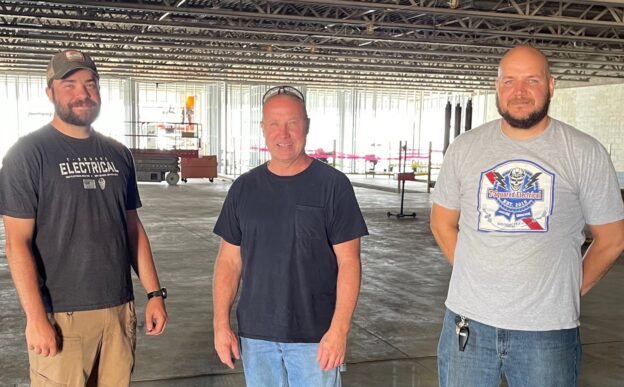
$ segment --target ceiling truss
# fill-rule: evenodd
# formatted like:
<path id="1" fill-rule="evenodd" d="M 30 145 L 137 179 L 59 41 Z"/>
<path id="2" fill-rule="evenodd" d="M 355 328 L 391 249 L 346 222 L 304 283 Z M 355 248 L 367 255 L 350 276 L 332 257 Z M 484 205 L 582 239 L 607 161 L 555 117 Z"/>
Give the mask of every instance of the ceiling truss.
<path id="1" fill-rule="evenodd" d="M 518 44 L 531 44 L 543 50 L 549 58 L 553 74 L 563 83 L 624 82 L 624 5 L 621 1 L 477 0 L 315 0 L 293 1 L 253 0 L 203 0 L 31 1 L 1 0 L 0 5 L 0 72 L 43 72 L 50 56 L 56 51 L 67 48 L 79 48 L 91 53 L 103 75 L 159 81 L 218 81 L 307 84 L 329 87 L 336 86 L 448 91 L 466 93 L 491 90 L 497 73 L 497 62 L 506 50 Z"/>

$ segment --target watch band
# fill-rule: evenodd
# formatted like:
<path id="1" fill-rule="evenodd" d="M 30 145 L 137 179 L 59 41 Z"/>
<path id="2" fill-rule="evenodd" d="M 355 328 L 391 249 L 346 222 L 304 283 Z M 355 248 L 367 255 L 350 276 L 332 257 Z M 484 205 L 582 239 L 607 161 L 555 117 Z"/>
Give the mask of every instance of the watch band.
<path id="1" fill-rule="evenodd" d="M 167 289 L 163 287 L 163 288 L 160 289 L 152 292 L 147 293 L 147 296 L 148 300 L 149 300 L 154 297 L 161 297 L 164 299 L 168 298 L 167 297 Z"/>

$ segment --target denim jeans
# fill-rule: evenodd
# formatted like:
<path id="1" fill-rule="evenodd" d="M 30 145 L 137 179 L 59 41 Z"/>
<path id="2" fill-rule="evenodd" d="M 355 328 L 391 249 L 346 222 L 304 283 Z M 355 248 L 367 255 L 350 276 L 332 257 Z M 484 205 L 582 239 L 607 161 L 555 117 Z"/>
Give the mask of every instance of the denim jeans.
<path id="1" fill-rule="evenodd" d="M 504 375 L 510 387 L 573 387 L 578 385 L 578 378 L 581 361 L 581 348 L 579 328 L 548 331 L 526 331 L 499 329 L 468 319 L 469 336 L 464 352 L 459 351 L 458 339 L 455 320 L 456 314 L 447 309 L 438 346 L 438 364 L 439 382 L 441 387 L 499 387 L 502 375 Z"/>
<path id="2" fill-rule="evenodd" d="M 316 357 L 319 343 L 284 343 L 253 339 L 241 337 L 241 353 L 247 387 L 341 387 L 339 368 L 326 371 L 322 371 Z"/>

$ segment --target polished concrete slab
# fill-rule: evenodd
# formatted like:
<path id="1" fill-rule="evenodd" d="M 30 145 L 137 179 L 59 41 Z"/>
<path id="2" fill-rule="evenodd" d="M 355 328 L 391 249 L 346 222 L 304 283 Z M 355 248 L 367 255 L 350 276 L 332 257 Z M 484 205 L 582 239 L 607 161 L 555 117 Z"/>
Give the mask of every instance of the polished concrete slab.
<path id="1" fill-rule="evenodd" d="M 428 228 L 430 201 L 424 184 L 408 181 L 404 204 L 405 212 L 417 212 L 416 219 L 388 217 L 387 212 L 398 212 L 400 203 L 395 181 L 379 176 L 372 178 L 353 178 L 356 192 L 371 234 L 362 241 L 363 285 L 350 336 L 347 371 L 343 375 L 344 386 L 437 386 L 436 347 L 444 308 L 443 304 L 451 270 L 439 251 Z M 149 387 L 224 386 L 240 386 L 244 384 L 240 362 L 233 372 L 221 365 L 213 349 L 211 290 L 212 271 L 219 241 L 211 232 L 230 182 L 219 178 L 213 183 L 198 179 L 172 187 L 165 184 L 143 183 L 140 187 L 144 205 L 140 214 L 151 240 L 162 284 L 169 289 L 168 309 L 170 322 L 164 335 L 156 338 L 139 334 L 133 386 Z M 582 311 L 583 367 L 581 372 L 582 386 L 616 387 L 624 384 L 624 332 L 621 327 L 624 316 L 624 261 L 620 260 L 604 280 L 583 300 Z M 28 378 L 23 316 L 10 277 L 4 251 L 4 229 L 0 227 L 0 386 L 27 386 Z M 143 314 L 145 299 L 139 281 L 135 280 L 140 331 L 144 331 Z"/>

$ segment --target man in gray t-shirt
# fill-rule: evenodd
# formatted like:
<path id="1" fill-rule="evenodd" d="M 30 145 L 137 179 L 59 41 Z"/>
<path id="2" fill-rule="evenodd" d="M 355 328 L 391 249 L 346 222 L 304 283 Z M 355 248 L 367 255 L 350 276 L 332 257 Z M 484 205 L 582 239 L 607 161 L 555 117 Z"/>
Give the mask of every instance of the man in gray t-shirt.
<path id="1" fill-rule="evenodd" d="M 496 84 L 498 109 L 503 119 L 490 122 L 461 136 L 449 147 L 432 199 L 431 228 L 437 241 L 453 268 L 446 305 L 447 309 L 438 349 L 440 386 L 499 386 L 503 373 L 510 385 L 577 386 L 581 350 L 579 332 L 580 297 L 589 291 L 608 271 L 624 248 L 624 209 L 614 168 L 604 147 L 590 136 L 548 116 L 548 106 L 555 87 L 546 58 L 539 50 L 526 46 L 519 46 L 509 51 L 501 60 Z M 582 257 L 583 229 L 587 223 L 595 239 Z"/>

